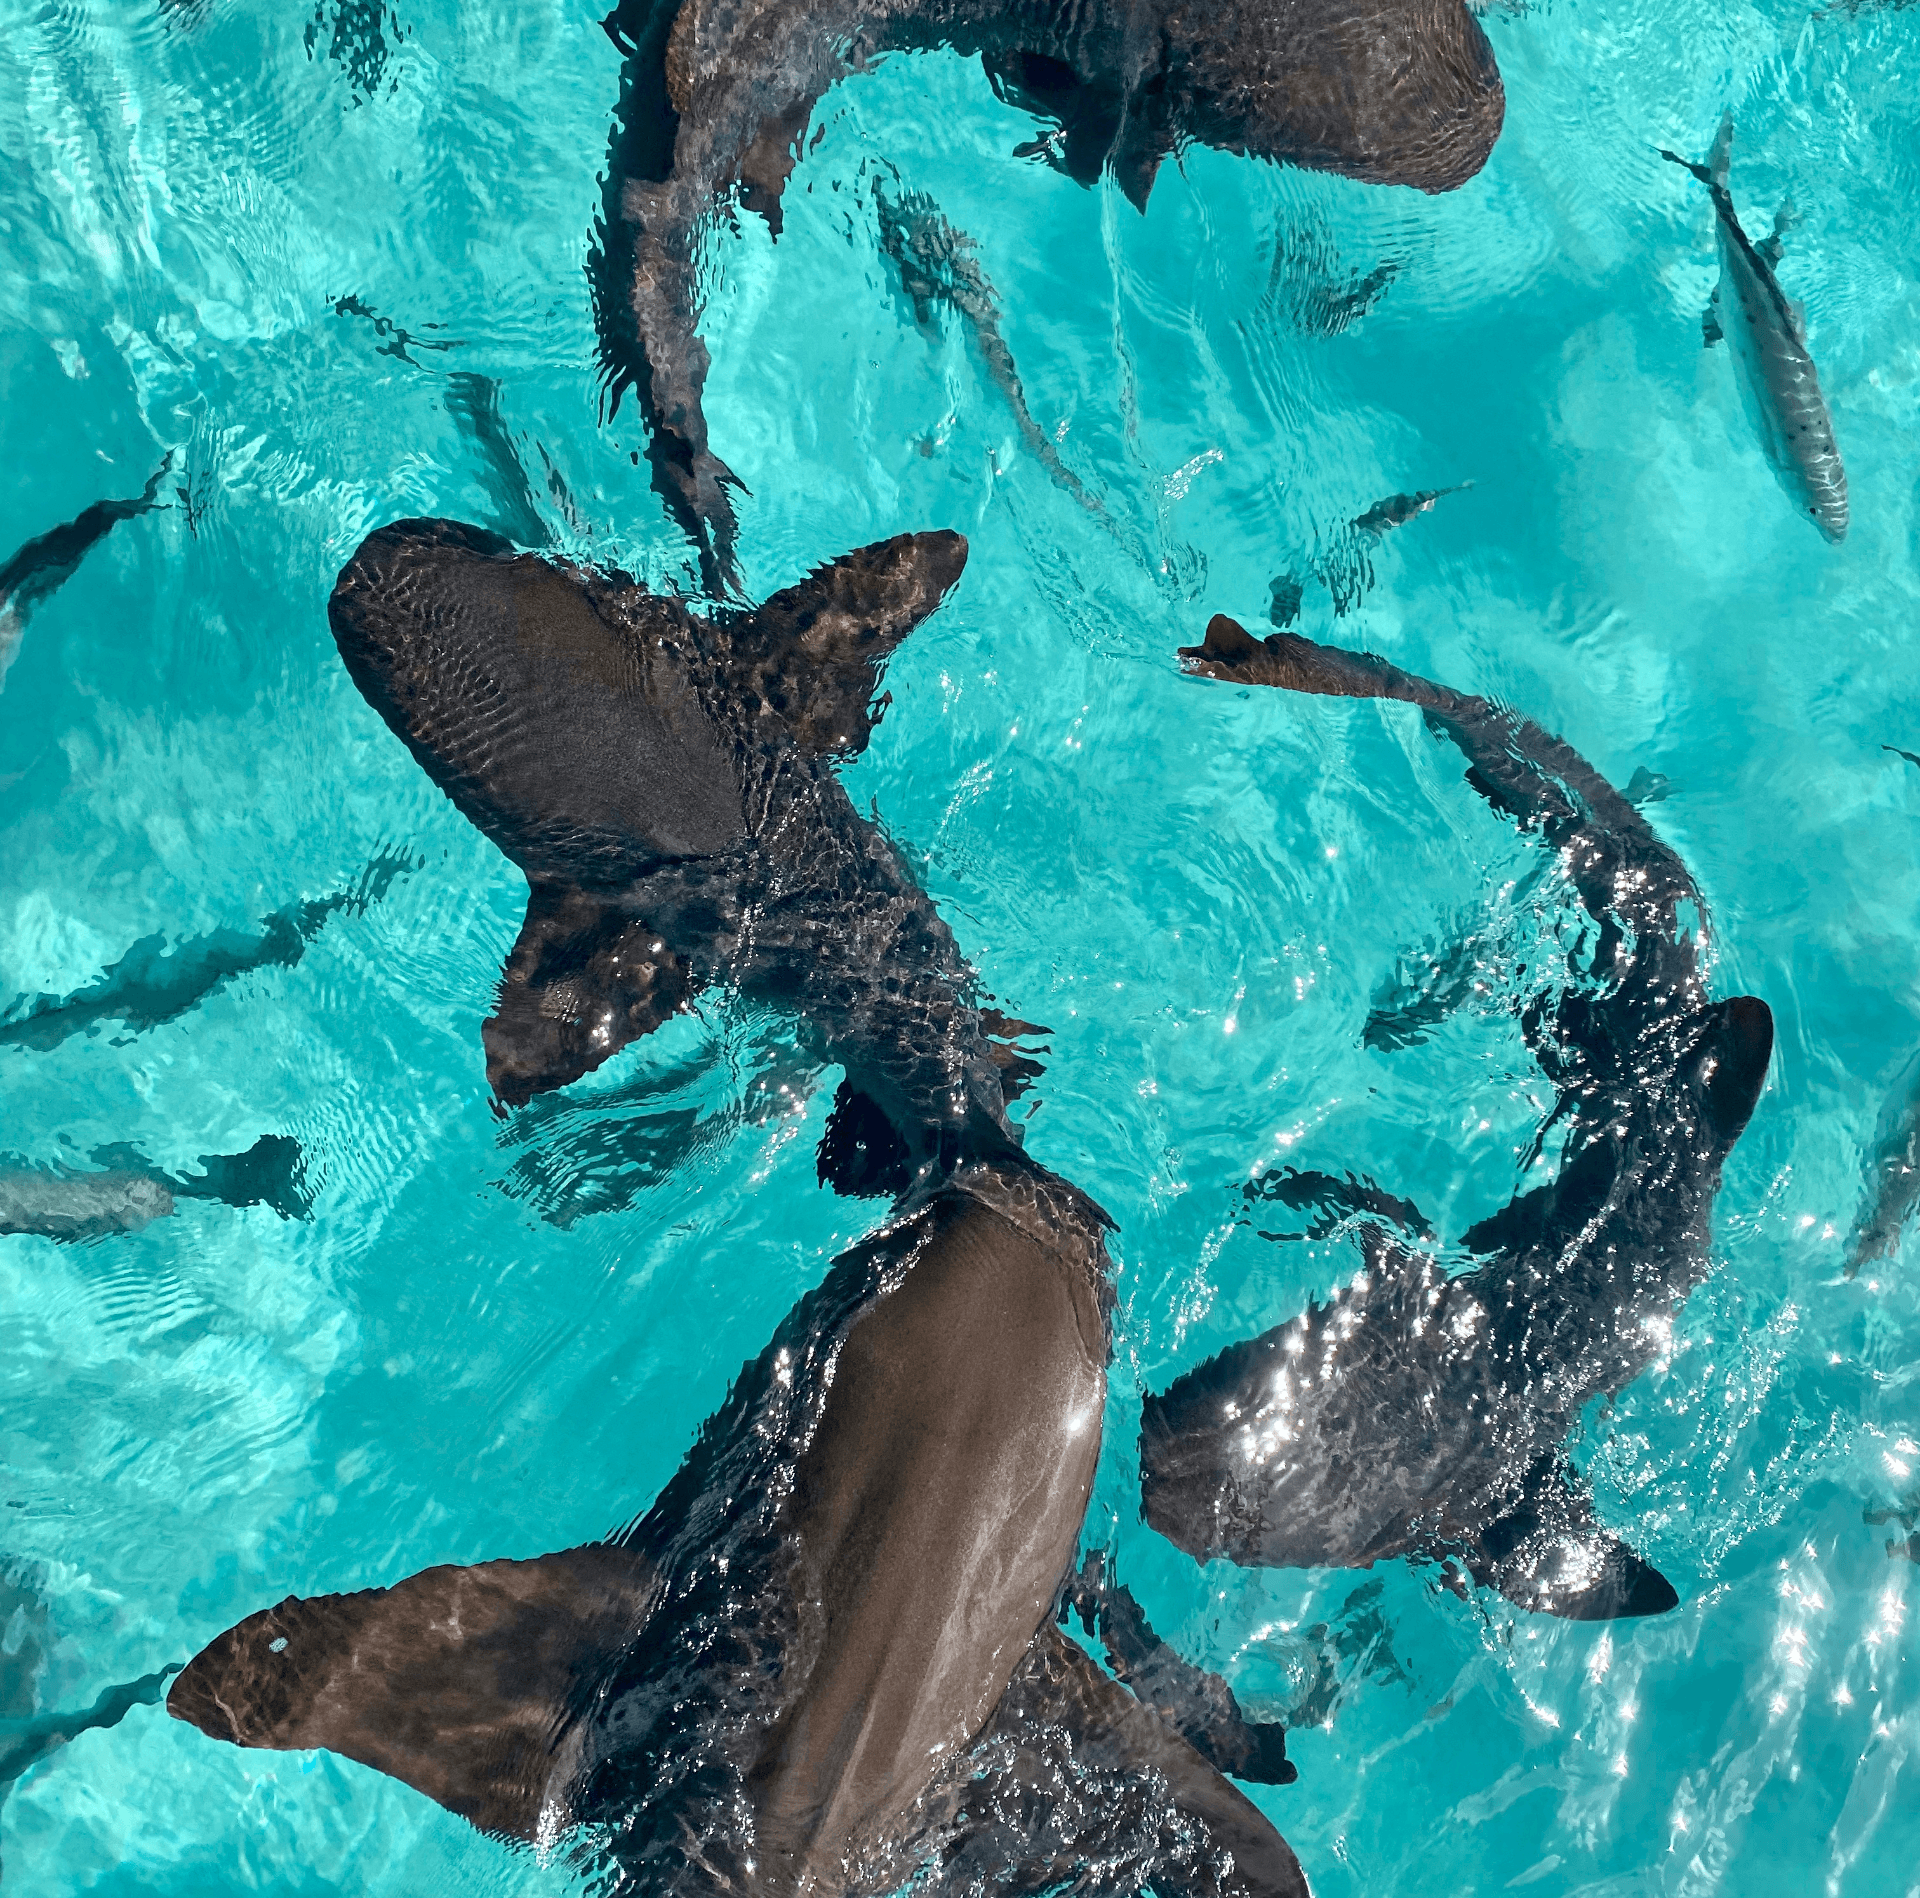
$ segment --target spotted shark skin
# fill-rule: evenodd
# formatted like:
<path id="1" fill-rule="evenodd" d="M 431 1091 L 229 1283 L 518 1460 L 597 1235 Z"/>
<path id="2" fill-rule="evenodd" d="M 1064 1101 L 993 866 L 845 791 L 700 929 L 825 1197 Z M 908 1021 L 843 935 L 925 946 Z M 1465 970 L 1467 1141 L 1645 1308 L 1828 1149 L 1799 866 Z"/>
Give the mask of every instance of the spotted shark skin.
<path id="1" fill-rule="evenodd" d="M 1057 122 L 1058 136 L 1043 147 L 1069 176 L 1089 184 L 1105 170 L 1143 210 L 1160 164 L 1188 143 L 1435 192 L 1458 187 L 1483 166 L 1503 121 L 1504 95 L 1486 36 L 1458 0 L 1076 0 L 619 0 L 605 26 L 625 56 L 593 276 L 602 361 L 611 406 L 633 389 L 649 427 L 653 485 L 698 549 L 704 584 L 715 593 L 738 590 L 732 490 L 743 485 L 712 449 L 702 403 L 710 355 L 698 332 L 701 234 L 736 201 L 780 229 L 782 194 L 815 106 L 836 83 L 885 55 L 945 47 L 980 58 L 997 91 Z"/>
<path id="2" fill-rule="evenodd" d="M 1457 1277 L 1378 1221 L 1361 1228 L 1363 1272 L 1330 1300 L 1190 1371 L 1144 1404 L 1140 1454 L 1146 1520 L 1194 1557 L 1265 1566 L 1364 1566 L 1399 1557 L 1447 1556 L 1524 1608 L 1587 1620 L 1661 1612 L 1678 1600 L 1673 1586 L 1601 1524 L 1564 1448 L 1586 1403 L 1624 1387 L 1657 1359 L 1672 1321 L 1709 1269 L 1710 1213 L 1725 1159 L 1755 1108 L 1771 1053 L 1772 1015 L 1756 997 L 1708 1000 L 1701 950 L 1707 911 L 1690 873 L 1639 812 L 1562 741 L 1493 702 L 1461 694 L 1376 660 L 1279 633 L 1259 642 L 1223 616 L 1182 660 L 1197 675 L 1303 693 L 1409 702 L 1467 758 L 1472 787 L 1554 850 L 1597 931 L 1590 961 L 1556 1003 L 1531 1006 L 1522 1024 L 1558 1099 L 1538 1138 L 1562 1130 L 1559 1172 L 1463 1235 L 1486 1262 Z"/>
<path id="3" fill-rule="evenodd" d="M 1708 188 L 1714 208 L 1721 275 L 1702 323 L 1706 346 L 1729 342 L 1745 407 L 1767 460 L 1784 492 L 1830 543 L 1845 539 L 1850 519 L 1846 476 L 1815 366 L 1807 347 L 1803 314 L 1783 293 L 1774 274 L 1791 213 L 1783 207 L 1771 235 L 1755 246 L 1739 224 L 1728 186 L 1734 123 L 1730 112 L 1723 117 L 1706 166 L 1662 148 L 1661 156 L 1683 167 Z"/>

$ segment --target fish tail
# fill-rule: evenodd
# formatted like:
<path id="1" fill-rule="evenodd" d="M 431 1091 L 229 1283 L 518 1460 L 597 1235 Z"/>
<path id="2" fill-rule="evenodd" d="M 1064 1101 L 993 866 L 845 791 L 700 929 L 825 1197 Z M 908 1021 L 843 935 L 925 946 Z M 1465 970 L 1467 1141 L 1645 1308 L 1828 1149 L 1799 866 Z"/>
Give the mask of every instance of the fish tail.
<path id="1" fill-rule="evenodd" d="M 1732 113 L 1730 107 L 1723 114 L 1708 158 L 1709 182 L 1726 188 L 1730 174 L 1730 161 L 1734 127 Z"/>

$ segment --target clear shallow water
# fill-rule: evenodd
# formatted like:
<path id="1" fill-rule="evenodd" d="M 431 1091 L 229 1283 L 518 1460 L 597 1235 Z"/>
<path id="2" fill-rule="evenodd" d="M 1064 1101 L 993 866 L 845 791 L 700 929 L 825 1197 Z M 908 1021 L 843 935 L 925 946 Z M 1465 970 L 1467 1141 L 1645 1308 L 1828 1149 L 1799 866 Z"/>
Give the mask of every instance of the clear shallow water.
<path id="1" fill-rule="evenodd" d="M 1920 1489 L 1916 1246 L 1848 1283 L 1842 1257 L 1880 1098 L 1920 1037 L 1920 772 L 1879 747 L 1920 748 L 1913 429 L 1920 416 L 1919 15 L 1585 4 L 1487 21 L 1509 94 L 1507 130 L 1481 178 L 1435 201 L 1196 152 L 1161 177 L 1147 216 L 1009 155 L 1035 129 L 955 57 L 894 59 L 828 97 L 775 246 L 753 219 L 712 248 L 715 447 L 748 482 L 740 537 L 751 591 L 903 527 L 957 526 L 974 548 L 963 585 L 893 663 L 891 712 L 848 783 L 902 843 L 1004 1005 L 1054 1029 L 1029 1145 L 1113 1213 L 1122 1305 L 1102 1470 L 1091 1518 L 1162 1630 L 1264 1705 L 1331 1717 L 1289 1735 L 1299 1784 L 1258 1792 L 1322 1892 L 1903 1892 L 1920 1862 L 1918 1572 L 1863 1519 Z M 488 377 L 554 544 L 662 580 L 686 561 L 645 482 L 631 410 L 599 428 L 585 261 L 618 66 L 590 5 L 401 5 L 384 64 L 296 2 L 9 7 L 0 41 L 6 411 L 0 550 L 144 482 L 167 449 L 195 503 L 121 524 L 29 622 L 0 700 L 0 995 L 78 989 L 141 937 L 232 930 L 351 885 L 383 851 L 418 861 L 375 902 L 167 1024 L 0 1054 L 5 1150 L 44 1163 L 124 1140 L 170 1170 L 286 1132 L 308 1150 L 312 1222 L 196 1201 L 138 1233 L 80 1245 L 0 1239 L 0 1547 L 46 1603 L 44 1707 L 82 1706 L 272 1600 L 589 1540 L 644 1506 L 786 1307 L 878 1212 L 819 1190 L 811 1156 L 832 1092 L 771 1019 L 718 998 L 575 1088 L 503 1123 L 488 1111 L 478 1032 L 525 884 L 437 794 L 347 681 L 323 617 L 333 574 L 367 528 L 405 512 L 499 519 L 506 480 L 460 420 L 461 375 Z M 1263 1164 L 1361 1169 L 1454 1231 L 1506 1199 L 1546 1092 L 1500 999 L 1557 909 L 1537 863 L 1410 713 L 1199 685 L 1171 663 L 1216 609 L 1262 623 L 1270 581 L 1382 495 L 1472 480 L 1376 553 L 1376 586 L 1345 619 L 1310 582 L 1300 629 L 1517 704 L 1624 784 L 1641 765 L 1673 781 L 1652 815 L 1712 904 L 1716 992 L 1764 995 L 1779 1027 L 1772 1081 L 1720 1194 L 1714 1277 L 1688 1306 L 1669 1359 L 1586 1426 L 1601 1510 L 1679 1586 L 1683 1605 L 1655 1622 L 1577 1627 L 1450 1595 L 1404 1564 L 1366 1575 L 1199 1571 L 1136 1520 L 1138 1395 L 1352 1274 L 1349 1246 L 1262 1241 L 1237 1190 Z M 335 1757 L 239 1753 L 145 1707 L 33 1768 L 0 1809 L 5 1881 L 21 1891 L 545 1891 L 570 1875 L 490 1844 L 406 1789 Z M 1698 346 L 1714 265 L 1706 196 L 1652 148 L 1700 151 L 1735 104 L 1734 198 L 1755 232 L 1789 191 L 1804 218 L 1786 248 L 1852 482 L 1854 530 L 1837 550 L 1793 518 L 1750 441 L 1725 355 Z M 1047 480 L 960 326 L 922 334 L 877 243 L 872 180 L 926 191 L 978 244 L 1032 408 L 1106 518 Z M 1410 1050 L 1359 1044 L 1370 999 L 1411 951 L 1486 932 L 1496 991 Z M 1302 334 L 1302 306 L 1393 263 L 1365 318 L 1335 335 Z"/>

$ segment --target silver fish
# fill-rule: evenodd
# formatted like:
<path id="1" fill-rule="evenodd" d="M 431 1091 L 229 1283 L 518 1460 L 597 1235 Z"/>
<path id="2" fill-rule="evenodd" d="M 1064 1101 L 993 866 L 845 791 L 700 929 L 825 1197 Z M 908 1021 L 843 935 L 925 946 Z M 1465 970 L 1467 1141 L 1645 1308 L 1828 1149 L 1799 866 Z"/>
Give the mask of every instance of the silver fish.
<path id="1" fill-rule="evenodd" d="M 1728 186 L 1733 125 L 1730 112 L 1723 117 L 1706 165 L 1696 164 L 1662 147 L 1660 155 L 1690 171 L 1710 192 L 1716 214 L 1721 275 L 1702 321 L 1706 345 L 1729 339 L 1737 363 L 1744 406 L 1782 489 L 1832 543 L 1844 539 L 1850 519 L 1846 477 L 1813 360 L 1807 349 L 1802 310 L 1785 296 L 1775 277 L 1783 233 L 1793 220 L 1790 204 L 1782 206 L 1771 234 L 1757 246 L 1749 240 L 1735 213 Z"/>

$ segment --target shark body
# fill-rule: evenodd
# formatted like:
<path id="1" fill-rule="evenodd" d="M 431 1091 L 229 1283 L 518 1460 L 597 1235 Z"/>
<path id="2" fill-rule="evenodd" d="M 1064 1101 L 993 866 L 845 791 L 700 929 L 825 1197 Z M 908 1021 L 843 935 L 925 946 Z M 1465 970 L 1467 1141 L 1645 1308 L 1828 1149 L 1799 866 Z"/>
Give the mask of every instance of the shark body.
<path id="1" fill-rule="evenodd" d="M 1708 1269 L 1710 1215 L 1724 1160 L 1754 1109 L 1772 1047 L 1771 1013 L 1756 997 L 1708 1000 L 1700 952 L 1706 909 L 1690 874 L 1637 811 L 1565 744 L 1513 713 L 1367 658 L 1278 633 L 1260 643 L 1222 617 L 1182 659 L 1197 674 L 1309 693 L 1410 702 L 1466 756 L 1472 786 L 1554 849 L 1597 929 L 1590 962 L 1555 1003 L 1534 1004 L 1522 1022 L 1558 1097 L 1540 1140 L 1557 1126 L 1565 1138 L 1558 1174 L 1463 1235 L 1485 1263 L 1455 1278 L 1376 1217 L 1361 1228 L 1364 1271 L 1333 1299 L 1189 1372 L 1144 1406 L 1141 1452 L 1146 1520 L 1195 1557 L 1269 1566 L 1363 1566 L 1401 1556 L 1446 1555 L 1523 1607 L 1587 1620 L 1661 1611 L 1678 1599 L 1669 1582 L 1596 1521 L 1590 1493 L 1564 1446 L 1585 1404 L 1623 1387 L 1657 1358 L 1674 1317 Z"/>
<path id="2" fill-rule="evenodd" d="M 162 505 L 154 497 L 174 458 L 170 452 L 148 481 L 140 496 L 129 499 L 106 499 L 89 505 L 77 517 L 27 541 L 0 568 L 0 687 L 17 654 L 28 617 L 35 608 L 69 579 L 93 547 L 117 524 Z"/>

